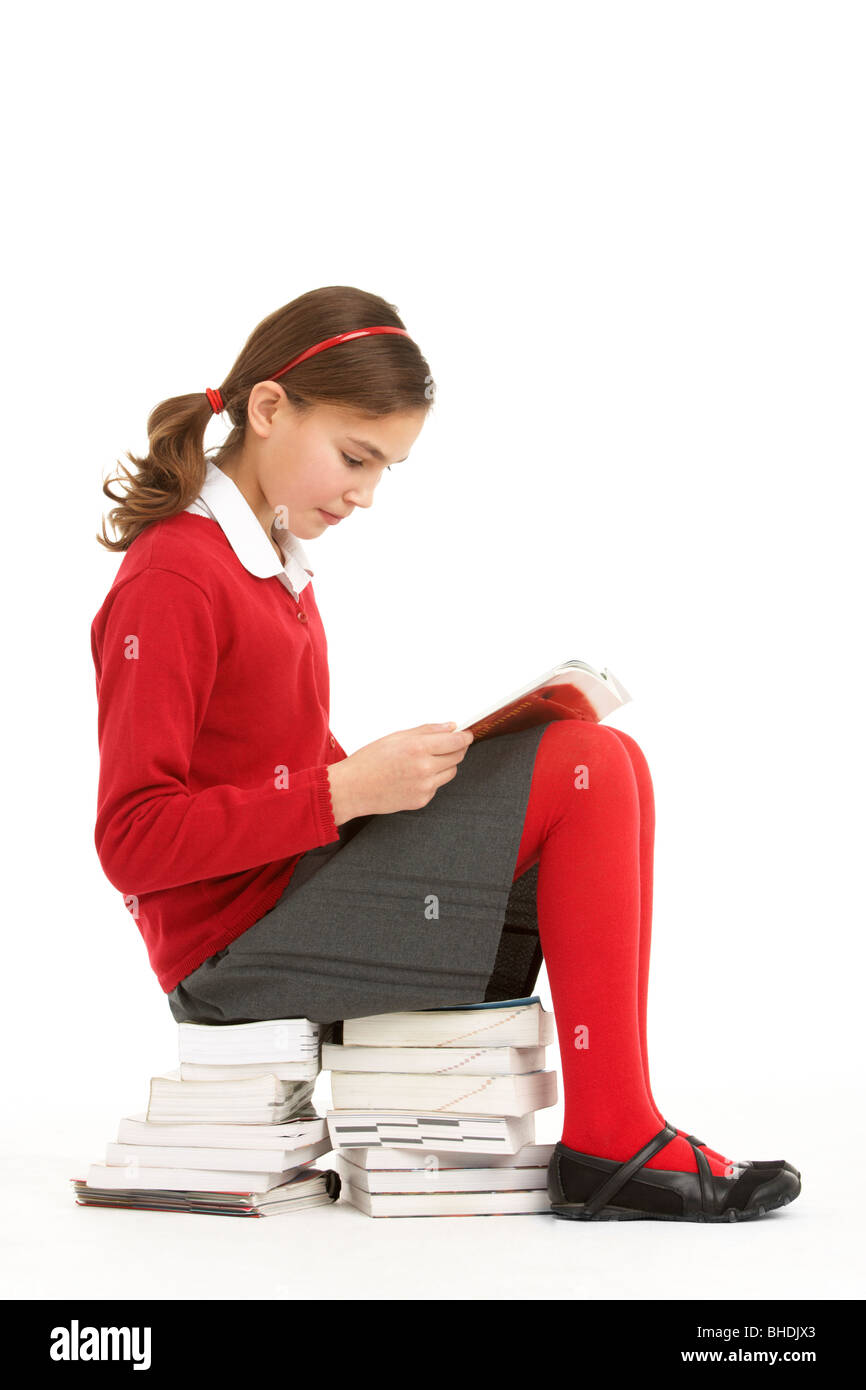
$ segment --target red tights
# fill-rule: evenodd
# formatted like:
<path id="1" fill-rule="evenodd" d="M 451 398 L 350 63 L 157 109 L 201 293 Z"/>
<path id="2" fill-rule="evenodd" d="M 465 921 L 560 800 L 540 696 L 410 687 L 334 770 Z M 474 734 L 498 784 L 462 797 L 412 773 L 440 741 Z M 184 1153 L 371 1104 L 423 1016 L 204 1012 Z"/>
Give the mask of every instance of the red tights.
<path id="1" fill-rule="evenodd" d="M 540 942 L 547 968 L 560 1051 L 564 1091 L 564 1122 L 561 1142 L 578 1151 L 625 1161 L 651 1139 L 666 1123 L 651 1093 L 647 1056 L 646 1015 L 651 933 L 655 812 L 652 783 L 646 760 L 634 738 L 613 727 L 574 718 L 549 723 L 539 743 L 514 878 L 539 861 L 537 899 Z M 698 1164 L 680 1129 L 677 1135 L 646 1164 L 648 1168 L 696 1171 Z M 731 1160 L 705 1147 L 713 1173 L 723 1175 Z"/>

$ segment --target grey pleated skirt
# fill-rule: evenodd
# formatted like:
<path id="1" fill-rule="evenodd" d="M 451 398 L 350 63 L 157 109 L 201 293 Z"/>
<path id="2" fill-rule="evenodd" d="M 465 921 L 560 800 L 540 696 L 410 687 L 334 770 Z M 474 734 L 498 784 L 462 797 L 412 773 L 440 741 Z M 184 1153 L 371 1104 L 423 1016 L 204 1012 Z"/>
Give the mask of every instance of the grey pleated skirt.
<path id="1" fill-rule="evenodd" d="M 536 907 L 537 861 L 513 882 L 537 748 L 547 724 L 471 744 L 452 779 L 439 787 L 425 808 L 356 818 L 340 826 L 340 840 L 304 853 L 278 903 L 236 939 L 189 974 L 167 995 L 174 1020 L 218 1025 L 300 1016 L 324 1023 L 377 1014 L 530 996 L 542 962 Z"/>

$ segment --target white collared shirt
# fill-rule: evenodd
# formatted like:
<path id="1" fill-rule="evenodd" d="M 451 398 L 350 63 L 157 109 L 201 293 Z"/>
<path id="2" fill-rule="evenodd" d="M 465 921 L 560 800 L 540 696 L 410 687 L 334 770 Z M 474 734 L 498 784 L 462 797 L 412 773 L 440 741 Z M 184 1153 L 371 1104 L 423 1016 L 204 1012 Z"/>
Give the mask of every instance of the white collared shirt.
<path id="1" fill-rule="evenodd" d="M 197 498 L 184 510 L 212 518 L 219 524 L 239 560 L 250 573 L 261 578 L 277 576 L 296 600 L 309 582 L 314 573 L 299 539 L 286 529 L 273 526 L 271 534 L 285 557 L 282 567 L 255 514 L 237 485 L 208 458 L 205 481 Z"/>

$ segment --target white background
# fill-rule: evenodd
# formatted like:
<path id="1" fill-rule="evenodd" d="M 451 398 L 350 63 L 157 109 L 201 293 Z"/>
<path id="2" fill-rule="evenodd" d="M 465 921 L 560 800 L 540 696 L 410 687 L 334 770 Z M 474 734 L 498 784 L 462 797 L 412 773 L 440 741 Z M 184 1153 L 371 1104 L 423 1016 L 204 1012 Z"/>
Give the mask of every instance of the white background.
<path id="1" fill-rule="evenodd" d="M 434 6 L 381 3 L 20 7 L 6 18 L 4 294 L 6 693 L 4 944 L 5 1159 L 13 1296 L 606 1298 L 678 1297 L 855 1297 L 860 1207 L 863 796 L 862 519 L 864 330 L 863 7 L 844 3 L 440 3 Z M 610 667 L 634 697 L 611 721 L 637 738 L 653 771 L 658 822 L 648 1040 L 654 1098 L 672 1121 L 734 1157 L 787 1157 L 804 1173 L 801 1198 L 766 1220 L 727 1229 L 639 1221 L 623 1228 L 528 1218 L 374 1221 L 345 1206 L 260 1222 L 77 1208 L 69 1186 L 115 1137 L 118 1117 L 144 1109 L 150 1076 L 176 1065 L 176 1025 L 121 897 L 104 878 L 93 845 L 98 760 L 90 624 L 121 561 L 95 542 L 117 460 L 146 448 L 145 417 L 162 398 L 219 384 L 253 326 L 301 292 L 327 284 L 358 285 L 393 302 L 432 366 L 438 402 L 407 462 L 384 475 L 372 508 L 307 546 L 330 647 L 333 728 L 347 752 L 398 727 L 470 716 L 565 657 Z M 562 1104 L 537 1115 L 539 1141 L 560 1137 Z M 327 1073 L 316 1086 L 322 1114 L 330 1101 Z"/>

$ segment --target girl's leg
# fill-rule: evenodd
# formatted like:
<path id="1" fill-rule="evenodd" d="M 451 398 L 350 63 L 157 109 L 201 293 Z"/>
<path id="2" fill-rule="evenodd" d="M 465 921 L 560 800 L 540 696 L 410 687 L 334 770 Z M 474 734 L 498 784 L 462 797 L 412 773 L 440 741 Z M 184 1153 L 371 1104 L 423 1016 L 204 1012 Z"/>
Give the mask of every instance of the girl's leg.
<path id="1" fill-rule="evenodd" d="M 552 721 L 539 743 L 514 877 L 539 860 L 537 900 L 540 939 L 548 971 L 561 1055 L 565 1108 L 562 1144 L 605 1158 L 626 1160 L 656 1134 L 665 1122 L 652 1097 L 646 1055 L 646 1005 L 650 949 L 654 812 L 650 773 L 637 743 L 620 731 L 585 720 Z M 695 1172 L 697 1160 L 681 1132 L 647 1163 L 647 1167 Z M 713 1172 L 721 1176 L 729 1169 L 730 1159 L 704 1147 Z"/>
<path id="2" fill-rule="evenodd" d="M 655 819 L 654 795 L 648 766 L 641 749 L 634 739 L 620 730 L 612 729 L 628 753 L 638 790 L 639 808 L 639 860 L 640 906 L 638 971 L 638 1010 L 639 1034 L 646 1093 L 661 1126 L 665 1120 L 653 1098 L 649 1076 L 647 1037 L 647 1007 L 652 918 L 653 874 Z"/>
<path id="3" fill-rule="evenodd" d="M 640 811 L 640 939 L 638 973 L 638 1010 L 642 1059 L 646 1091 L 661 1126 L 666 1122 L 652 1096 L 649 1075 L 647 1032 L 647 1003 L 652 923 L 653 867 L 655 823 L 654 795 L 651 777 L 646 759 L 638 743 L 626 733 L 610 726 L 629 754 L 638 788 Z M 702 1144 L 704 1153 L 724 1163 L 724 1155 Z M 685 1136 L 686 1131 L 678 1129 L 678 1134 Z"/>

